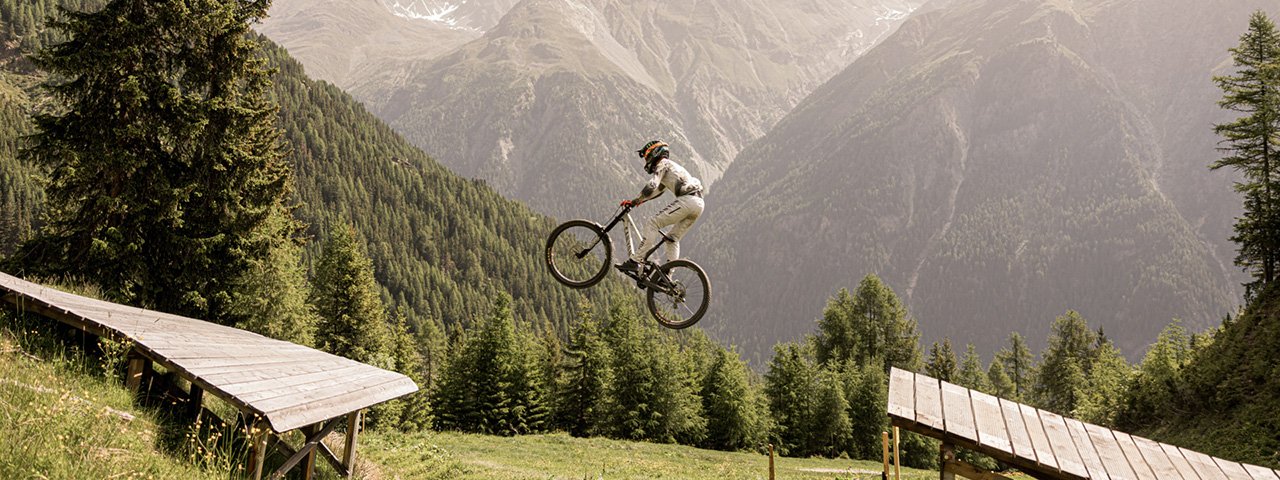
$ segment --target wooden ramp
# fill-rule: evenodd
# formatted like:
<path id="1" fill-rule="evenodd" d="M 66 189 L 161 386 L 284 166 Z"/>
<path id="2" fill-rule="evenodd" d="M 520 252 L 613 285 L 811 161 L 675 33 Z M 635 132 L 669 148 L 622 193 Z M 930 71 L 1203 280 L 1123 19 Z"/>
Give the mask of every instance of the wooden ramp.
<path id="1" fill-rule="evenodd" d="M 959 446 L 985 454 L 1038 478 L 1081 480 L 1280 480 L 1280 471 L 1229 461 L 1090 424 L 965 388 L 927 376 L 894 368 L 891 372 L 887 412 L 893 425 L 944 441 L 944 479 L 948 471 L 972 478 L 992 478 L 991 474 L 979 472 L 948 457 L 949 446 Z"/>
<path id="2" fill-rule="evenodd" d="M 67 323 L 95 335 L 130 341 L 133 346 L 128 383 L 135 387 L 153 362 L 183 377 L 193 385 L 189 395 L 197 409 L 206 390 L 239 409 L 254 429 L 268 433 L 254 442 L 253 477 L 261 477 L 261 464 L 268 436 L 276 436 L 276 445 L 290 457 L 280 476 L 307 457 L 307 478 L 317 449 L 343 474 L 348 474 L 354 458 L 356 424 L 360 410 L 419 390 L 416 384 L 406 376 L 307 347 L 200 320 L 126 306 L 70 294 L 0 273 L 0 298 L 20 309 Z M 344 421 L 348 425 L 347 457 L 339 461 L 324 445 L 315 445 Z M 297 450 L 279 441 L 278 434 L 302 428 L 309 440 Z"/>

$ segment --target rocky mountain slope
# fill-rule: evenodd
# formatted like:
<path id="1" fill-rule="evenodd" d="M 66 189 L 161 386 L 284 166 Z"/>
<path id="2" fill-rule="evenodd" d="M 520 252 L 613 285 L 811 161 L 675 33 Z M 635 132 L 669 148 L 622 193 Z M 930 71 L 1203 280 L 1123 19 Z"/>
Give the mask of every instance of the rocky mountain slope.
<path id="1" fill-rule="evenodd" d="M 1219 95 L 1210 77 L 1230 66 L 1229 55 L 1254 8 L 1275 8 L 1275 3 L 1253 0 L 1214 5 L 1188 0 L 987 0 L 954 2 L 915 15 L 891 37 L 813 93 L 764 138 L 743 151 L 716 187 L 716 197 L 694 248 L 717 280 L 719 298 L 708 326 L 758 355 L 775 341 L 810 332 L 826 297 L 873 271 L 904 296 L 928 341 L 947 336 L 992 352 L 1007 331 L 1016 330 L 1033 339 L 1042 338 L 1054 316 L 1075 308 L 1131 355 L 1137 355 L 1174 316 L 1200 328 L 1216 324 L 1236 305 L 1240 276 L 1231 263 L 1228 227 L 1239 206 L 1230 174 L 1206 169 L 1217 155 L 1211 125 L 1226 118 L 1214 102 Z"/>
<path id="2" fill-rule="evenodd" d="M 650 138 L 663 138 L 674 145 L 674 154 L 706 180 L 713 183 L 746 143 L 760 136 L 805 95 L 894 29 L 919 0 L 716 0 L 693 2 L 594 0 L 525 0 L 517 4 L 479 38 L 435 60 L 396 63 L 351 84 L 350 92 L 409 139 L 464 176 L 480 177 L 503 193 L 557 216 L 582 216 L 606 207 L 600 205 L 634 193 L 641 175 L 638 160 L 630 153 Z M 292 50 L 289 39 L 278 39 Z"/>

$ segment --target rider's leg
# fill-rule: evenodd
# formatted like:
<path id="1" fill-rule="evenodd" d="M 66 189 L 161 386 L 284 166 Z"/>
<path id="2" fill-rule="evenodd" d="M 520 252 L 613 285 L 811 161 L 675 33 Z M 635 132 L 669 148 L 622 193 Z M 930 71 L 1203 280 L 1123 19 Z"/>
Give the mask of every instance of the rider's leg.
<path id="1" fill-rule="evenodd" d="M 684 204 L 678 198 L 665 207 L 647 221 L 644 225 L 642 232 L 643 241 L 637 250 L 629 258 L 636 263 L 644 262 L 645 254 L 655 246 L 661 237 L 659 231 L 662 228 L 678 222 L 684 218 L 686 211 Z"/>
<path id="2" fill-rule="evenodd" d="M 677 199 L 684 202 L 683 211 L 687 212 L 684 218 L 675 223 L 675 226 L 666 234 L 672 241 L 668 243 L 666 250 L 667 262 L 675 261 L 679 258 L 680 248 L 679 242 L 699 218 L 704 206 L 703 199 L 699 197 L 688 196 Z"/>

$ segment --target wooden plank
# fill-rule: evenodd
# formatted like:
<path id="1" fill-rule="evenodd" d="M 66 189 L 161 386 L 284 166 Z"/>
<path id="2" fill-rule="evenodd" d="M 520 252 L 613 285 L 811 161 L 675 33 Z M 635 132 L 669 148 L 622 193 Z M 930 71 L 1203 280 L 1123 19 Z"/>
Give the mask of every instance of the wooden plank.
<path id="1" fill-rule="evenodd" d="M 1167 454 L 1170 461 L 1185 480 L 1203 480 L 1185 457 L 1180 449 L 1174 446 L 1166 444 L 1159 444 L 1162 450 Z"/>
<path id="2" fill-rule="evenodd" d="M 343 370 L 354 367 L 372 370 L 376 370 L 376 367 L 349 360 L 341 359 L 321 362 L 298 362 L 285 365 L 257 366 L 246 366 L 240 371 L 230 371 L 214 374 L 201 374 L 200 377 L 212 383 L 228 386 L 258 380 L 310 374 L 319 372 Z"/>
<path id="3" fill-rule="evenodd" d="M 1105 465 L 1099 450 L 1108 449 L 1120 457 L 1120 461 L 1124 463 L 1123 456 L 1118 451 L 1118 447 L 1114 443 L 1114 439 L 1107 434 L 1107 438 L 1097 439 L 1108 443 L 1105 447 L 1100 444 L 1096 446 L 1085 425 L 1078 420 L 1064 417 L 1064 421 L 1084 465 L 1089 472 L 1092 479 L 1119 479 L 1109 474 L 1108 467 L 1114 467 L 1109 464 Z M 1131 475 L 1124 480 L 1134 480 Z"/>
<path id="4" fill-rule="evenodd" d="M 1202 453 L 1182 448 L 1177 448 L 1200 476 L 1202 480 L 1229 480 L 1228 478 L 1216 464 L 1211 457 Z"/>
<path id="5" fill-rule="evenodd" d="M 892 368 L 890 378 L 887 413 L 892 416 L 914 422 L 915 418 L 914 409 L 914 392 L 915 382 L 913 373 L 904 370 Z"/>
<path id="6" fill-rule="evenodd" d="M 1246 469 L 1240 464 L 1236 462 L 1230 461 L 1215 457 L 1211 457 L 1218 466 L 1227 477 L 1232 480 L 1252 480 L 1252 477 Z"/>
<path id="7" fill-rule="evenodd" d="M 417 385 L 405 377 L 362 390 L 328 398 L 318 399 L 283 409 L 269 412 L 272 424 L 280 428 L 296 428 L 305 424 L 308 419 L 342 414 L 352 412 L 417 391 Z"/>
<path id="8" fill-rule="evenodd" d="M 944 423 L 947 432 L 960 438 L 976 443 L 979 442 L 968 389 L 946 382 L 941 382 Z"/>
<path id="9" fill-rule="evenodd" d="M 1249 472 L 1253 480 L 1280 480 L 1280 475 L 1275 471 L 1258 466 L 1249 464 L 1243 464 L 1244 468 Z"/>
<path id="10" fill-rule="evenodd" d="M 1014 455 L 1031 461 L 1041 465 L 1045 465 L 1039 458 L 1037 453 L 1033 446 L 1031 438 L 1024 423 L 1019 404 L 1005 399 L 998 399 L 1008 436 Z M 1046 466 L 1056 469 L 1056 461 Z M 1052 457 L 1046 460 L 1052 461 Z"/>
<path id="11" fill-rule="evenodd" d="M 1019 407 L 1022 414 L 1023 421 L 1026 427 L 1034 448 L 1041 464 L 1055 469 L 1063 470 L 1059 460 L 1056 455 L 1036 409 L 1029 406 L 1020 404 Z"/>
<path id="12" fill-rule="evenodd" d="M 1014 454 L 998 399 L 993 396 L 975 390 L 970 392 L 971 402 L 973 407 L 974 419 L 977 430 L 979 444 L 1010 455 Z"/>
<path id="13" fill-rule="evenodd" d="M 229 358 L 219 359 L 187 359 L 183 361 L 183 365 L 194 373 L 203 376 L 240 371 L 247 368 L 287 368 L 294 365 L 317 363 L 314 359 L 288 359 L 265 362 L 255 359 Z"/>
<path id="14" fill-rule="evenodd" d="M 1149 439 L 1135 436 L 1131 438 L 1137 446 L 1147 464 L 1152 470 L 1157 479 L 1162 480 L 1198 480 L 1198 477 L 1187 478 L 1183 477 L 1166 452 L 1161 448 L 1159 444 Z"/>
<path id="15" fill-rule="evenodd" d="M 940 431 L 945 431 L 944 420 L 940 395 L 941 391 L 939 380 L 922 375 L 915 375 L 915 382 L 916 386 L 915 390 L 916 406 L 915 404 L 916 422 Z"/>
<path id="16" fill-rule="evenodd" d="M 350 378 L 342 379 L 331 379 L 272 391 L 268 391 L 236 396 L 254 407 L 266 413 L 307 403 L 319 401 L 336 395 L 354 392 L 380 385 L 389 381 L 399 380 L 400 376 L 379 371 Z"/>
<path id="17" fill-rule="evenodd" d="M 1087 425 L 1073 419 L 1068 421 L 1069 424 L 1080 424 L 1087 432 L 1086 440 L 1091 444 L 1099 461 L 1106 470 L 1108 477 L 1114 480 L 1137 480 L 1137 475 L 1121 448 L 1112 431 L 1099 426 L 1090 424 Z"/>
<path id="18" fill-rule="evenodd" d="M 276 375 L 254 380 L 245 376 L 245 381 L 234 383 L 217 383 L 228 393 L 246 400 L 249 393 L 270 392 L 314 383 L 318 381 L 332 380 L 341 383 L 358 373 L 373 374 L 379 374 L 383 371 L 361 364 L 353 364 L 338 369 L 324 370 L 309 373 Z"/>
<path id="19" fill-rule="evenodd" d="M 1075 446 L 1063 417 L 1051 412 L 1036 409 L 1040 420 L 1061 470 L 1069 474 L 1089 479 L 1089 474 Z"/>
<path id="20" fill-rule="evenodd" d="M 1117 431 L 1111 431 L 1122 452 L 1132 468 L 1138 479 L 1145 480 L 1161 480 L 1161 477 L 1157 476 L 1147 460 L 1134 440 L 1133 437 L 1126 433 Z M 1168 478 L 1176 478 L 1181 477 L 1175 472 L 1173 476 Z"/>

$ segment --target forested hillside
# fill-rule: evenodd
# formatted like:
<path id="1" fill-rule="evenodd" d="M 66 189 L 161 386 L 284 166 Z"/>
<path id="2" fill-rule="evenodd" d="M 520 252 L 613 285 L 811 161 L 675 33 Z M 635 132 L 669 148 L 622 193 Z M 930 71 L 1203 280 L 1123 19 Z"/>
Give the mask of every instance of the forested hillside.
<path id="1" fill-rule="evenodd" d="M 266 52 L 277 70 L 272 93 L 280 105 L 280 125 L 284 130 L 289 163 L 293 166 L 296 197 L 300 204 L 294 215 L 307 223 L 308 263 L 312 262 L 330 228 L 340 222 L 352 223 L 366 243 L 387 306 L 404 312 L 412 325 L 431 319 L 447 325 L 464 325 L 487 313 L 491 299 L 502 290 L 514 297 L 512 309 L 523 321 L 567 331 L 566 322 L 577 317 L 581 292 L 559 286 L 546 272 L 540 256 L 544 240 L 555 222 L 516 202 L 505 200 L 482 182 L 460 178 L 405 141 L 335 86 L 306 78 L 302 66 L 281 49 L 268 44 Z M 38 19 L 56 4 L 86 5 L 100 2 L 0 0 L 0 14 L 7 28 L 0 29 L 5 54 L 0 82 L 0 95 L 15 99 L 0 106 L 0 225 L 15 225 L 0 232 L 0 254 L 11 250 L 37 217 L 43 197 L 38 172 L 15 157 L 20 135 L 30 131 L 28 116 L 34 106 L 38 78 L 18 55 L 54 38 Z M 608 283 L 585 294 L 603 295 L 612 288 Z"/>

